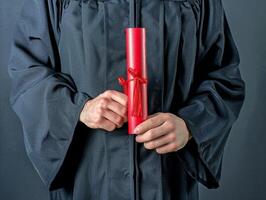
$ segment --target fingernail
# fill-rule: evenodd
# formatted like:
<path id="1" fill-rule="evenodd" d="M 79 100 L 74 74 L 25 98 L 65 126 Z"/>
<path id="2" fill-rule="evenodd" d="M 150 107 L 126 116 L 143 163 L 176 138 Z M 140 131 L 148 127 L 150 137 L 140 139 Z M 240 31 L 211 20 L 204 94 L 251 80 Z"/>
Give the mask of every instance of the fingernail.
<path id="1" fill-rule="evenodd" d="M 136 129 L 135 127 L 134 132 L 136 135 L 139 131 L 139 129 L 137 128 Z"/>

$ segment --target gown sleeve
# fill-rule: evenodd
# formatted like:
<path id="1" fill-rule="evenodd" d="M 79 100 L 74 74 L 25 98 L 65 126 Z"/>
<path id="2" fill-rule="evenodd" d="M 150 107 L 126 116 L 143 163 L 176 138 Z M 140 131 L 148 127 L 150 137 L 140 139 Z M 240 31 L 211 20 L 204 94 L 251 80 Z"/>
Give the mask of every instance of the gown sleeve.
<path id="1" fill-rule="evenodd" d="M 10 94 L 10 102 L 13 109 L 19 118 L 22 125 L 26 152 L 29 158 L 45 185 L 51 190 L 62 185 L 54 183 L 63 183 L 56 178 L 60 177 L 64 177 L 62 169 L 68 168 L 64 163 L 76 129 L 79 123 L 79 115 L 87 100 L 92 98 L 86 93 L 78 90 L 70 75 L 60 72 L 60 62 L 57 43 L 59 36 L 59 32 L 58 25 L 60 18 L 59 14 L 60 8 L 57 0 L 50 1 L 44 0 L 26 0 L 23 6 L 19 19 L 16 24 L 13 36 L 10 56 L 8 64 L 8 72 L 12 82 L 12 90 Z"/>
<path id="2" fill-rule="evenodd" d="M 220 179 L 223 153 L 225 144 L 233 124 L 238 117 L 241 108 L 245 97 L 245 84 L 241 77 L 238 66 L 240 61 L 239 55 L 235 44 L 232 37 L 222 4 L 221 0 L 202 0 L 198 37 L 198 54 L 196 67 L 195 80 L 191 90 L 189 99 L 178 109 L 176 114 L 184 120 L 189 130 L 193 137 L 184 148 L 177 152 L 177 156 L 183 165 L 189 175 L 204 185 L 209 188 L 218 188 Z"/>

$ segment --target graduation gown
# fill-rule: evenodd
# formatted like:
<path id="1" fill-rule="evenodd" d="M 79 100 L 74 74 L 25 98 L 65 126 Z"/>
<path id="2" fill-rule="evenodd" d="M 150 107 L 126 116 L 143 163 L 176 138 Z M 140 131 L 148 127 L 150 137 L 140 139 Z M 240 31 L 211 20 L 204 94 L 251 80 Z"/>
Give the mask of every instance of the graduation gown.
<path id="1" fill-rule="evenodd" d="M 239 55 L 230 31 L 221 0 L 26 0 L 17 23 L 13 36 L 11 53 L 8 65 L 8 72 L 12 81 L 12 90 L 10 94 L 10 103 L 21 121 L 27 154 L 37 172 L 49 191 L 52 200 L 174 200 L 198 200 L 198 182 L 209 188 L 218 188 L 221 174 L 223 151 L 229 132 L 238 116 L 244 99 L 245 86 L 239 71 Z M 101 129 L 94 129 L 87 127 L 79 121 L 79 115 L 86 101 L 90 100 L 106 90 L 123 91 L 116 78 L 120 76 L 126 77 L 125 42 L 125 28 L 137 25 L 146 28 L 148 84 L 148 114 L 159 112 L 170 112 L 184 119 L 193 137 L 184 148 L 179 151 L 160 155 L 154 150 L 146 150 L 143 144 L 134 143 L 134 137 L 127 135 L 127 123 L 110 133 Z"/>

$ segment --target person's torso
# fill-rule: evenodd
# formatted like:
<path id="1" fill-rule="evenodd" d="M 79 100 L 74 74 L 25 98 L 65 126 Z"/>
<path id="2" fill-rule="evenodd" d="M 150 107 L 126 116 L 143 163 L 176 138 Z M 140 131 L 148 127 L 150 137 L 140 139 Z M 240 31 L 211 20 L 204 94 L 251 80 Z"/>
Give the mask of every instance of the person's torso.
<path id="1" fill-rule="evenodd" d="M 127 124 L 121 128 L 109 133 L 102 130 L 83 127 L 79 129 L 84 138 L 84 142 L 78 153 L 82 153 L 79 161 L 74 180 L 68 187 L 51 192 L 52 199 L 57 200 L 73 200 L 131 200 L 135 199 L 152 200 L 184 200 L 197 199 L 197 184 L 186 173 L 174 153 L 161 155 L 151 150 L 146 150 L 141 143 L 134 151 L 133 137 L 127 136 Z M 61 31 L 59 45 L 62 72 L 70 74 L 79 90 L 86 92 L 91 96 L 95 97 L 106 90 L 110 89 L 120 91 L 124 91 L 116 79 L 120 76 L 126 77 L 125 28 L 129 26 L 129 0 L 71 0 L 65 2 L 60 23 Z M 197 47 L 196 37 L 197 31 L 198 1 L 176 0 L 140 0 L 141 26 L 146 28 L 146 40 L 148 83 L 148 113 L 152 114 L 156 112 L 170 112 L 174 113 L 177 109 L 187 98 L 193 78 Z M 138 168 L 137 175 L 134 161 L 137 161 Z M 137 157 L 131 155 L 136 149 Z"/>

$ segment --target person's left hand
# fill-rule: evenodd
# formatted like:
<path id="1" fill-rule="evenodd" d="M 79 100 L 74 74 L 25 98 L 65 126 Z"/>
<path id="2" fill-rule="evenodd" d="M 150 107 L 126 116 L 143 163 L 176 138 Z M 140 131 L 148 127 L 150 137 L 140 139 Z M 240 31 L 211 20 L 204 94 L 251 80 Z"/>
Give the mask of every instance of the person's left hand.
<path id="1" fill-rule="evenodd" d="M 163 113 L 159 112 L 149 116 L 147 120 L 138 125 L 135 129 L 136 137 L 136 141 L 140 143 L 144 143 L 145 149 L 156 149 L 156 153 L 162 154 L 177 151 L 185 146 L 191 137 L 191 136 L 185 123 L 184 120 L 175 115 L 171 113 Z"/>

